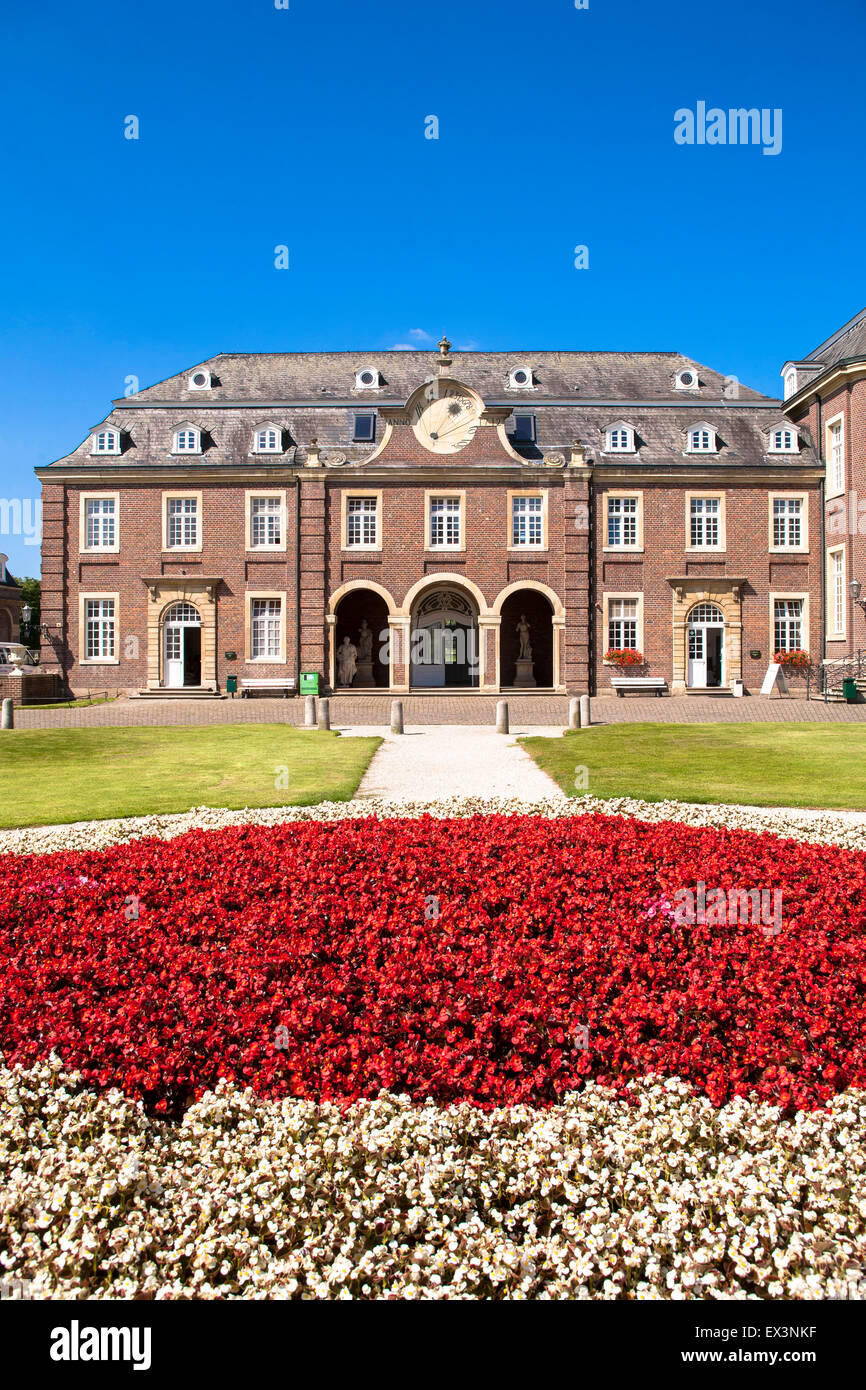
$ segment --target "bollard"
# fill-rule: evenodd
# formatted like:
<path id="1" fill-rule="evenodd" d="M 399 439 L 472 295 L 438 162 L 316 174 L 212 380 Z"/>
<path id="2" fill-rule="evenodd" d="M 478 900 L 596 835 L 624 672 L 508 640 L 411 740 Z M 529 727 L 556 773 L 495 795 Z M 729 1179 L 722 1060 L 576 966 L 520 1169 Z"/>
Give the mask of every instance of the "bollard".
<path id="1" fill-rule="evenodd" d="M 571 730 L 576 730 L 580 728 L 580 700 L 576 697 L 569 700 L 568 721 L 568 728 Z"/>
<path id="2" fill-rule="evenodd" d="M 7 697 L 2 700 L 2 715 L 0 715 L 0 728 L 5 729 L 10 729 L 14 728 L 14 703 L 12 697 Z"/>
<path id="3" fill-rule="evenodd" d="M 403 702 L 400 700 L 393 700 L 391 704 L 391 715 L 390 730 L 392 734 L 398 735 L 402 735 L 404 731 L 403 712 Z"/>
<path id="4" fill-rule="evenodd" d="M 583 729 L 589 727 L 591 723 L 590 698 L 588 694 L 581 696 L 579 701 L 580 719 L 580 725 Z"/>
<path id="5" fill-rule="evenodd" d="M 316 709 L 316 697 L 309 695 L 305 697 L 305 727 L 316 727 L 317 722 Z"/>
<path id="6" fill-rule="evenodd" d="M 318 728 L 325 730 L 330 730 L 330 704 L 329 699 L 325 698 L 319 701 L 318 708 Z"/>
<path id="7" fill-rule="evenodd" d="M 496 733 L 509 734 L 509 714 L 508 703 L 505 701 L 498 701 L 496 708 Z"/>

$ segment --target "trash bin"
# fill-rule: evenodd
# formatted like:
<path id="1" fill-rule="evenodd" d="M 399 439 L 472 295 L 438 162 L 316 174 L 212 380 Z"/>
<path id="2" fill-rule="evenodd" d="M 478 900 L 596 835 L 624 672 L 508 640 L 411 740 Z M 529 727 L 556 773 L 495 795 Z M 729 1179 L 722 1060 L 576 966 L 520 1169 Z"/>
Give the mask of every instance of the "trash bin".
<path id="1" fill-rule="evenodd" d="M 842 683 L 843 687 L 843 694 L 846 701 L 850 703 L 857 701 L 858 693 L 856 682 L 854 678 L 844 678 Z"/>
<path id="2" fill-rule="evenodd" d="M 320 678 L 318 673 L 302 672 L 300 676 L 300 694 L 318 696 L 319 692 L 319 684 Z"/>
<path id="3" fill-rule="evenodd" d="M 732 683 L 732 692 L 734 697 L 742 698 L 744 694 L 744 684 L 743 680 L 739 678 L 735 678 Z"/>
<path id="4" fill-rule="evenodd" d="M 238 678 L 236 674 L 227 675 L 226 682 L 226 692 L 234 698 L 237 691 L 238 683 Z"/>

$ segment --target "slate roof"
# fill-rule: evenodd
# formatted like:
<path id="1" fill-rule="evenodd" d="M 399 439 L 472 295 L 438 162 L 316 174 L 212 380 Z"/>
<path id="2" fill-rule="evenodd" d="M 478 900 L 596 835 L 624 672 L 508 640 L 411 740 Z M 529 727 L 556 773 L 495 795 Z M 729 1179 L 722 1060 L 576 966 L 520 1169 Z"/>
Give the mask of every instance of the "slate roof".
<path id="1" fill-rule="evenodd" d="M 204 395 L 215 401 L 313 401 L 329 393 L 338 398 L 404 402 L 420 383 L 435 375 L 439 354 L 429 351 L 375 351 L 220 354 L 139 392 L 131 401 L 201 401 Z M 666 400 L 681 394 L 673 389 L 677 371 L 689 367 L 697 372 L 701 390 L 688 394 L 708 400 L 722 398 L 727 377 L 676 352 L 593 352 L 516 350 L 512 352 L 451 352 L 451 375 L 478 391 L 486 401 L 571 398 L 609 400 Z M 355 390 L 355 374 L 367 366 L 380 370 L 383 387 L 376 391 Z M 532 367 L 536 383 L 531 391 L 508 387 L 510 370 L 521 365 Z M 216 382 L 209 392 L 187 390 L 190 373 L 202 367 L 210 370 Z M 769 399 L 742 385 L 741 399 Z"/>
<path id="2" fill-rule="evenodd" d="M 381 442 L 383 423 L 378 421 L 376 444 L 354 442 L 354 414 L 405 402 L 420 385 L 436 375 L 439 358 L 435 351 L 221 354 L 117 402 L 105 422 L 121 430 L 122 454 L 117 458 L 92 455 L 91 435 L 56 464 L 104 469 L 124 466 L 290 467 L 304 460 L 310 440 L 316 436 L 325 464 L 337 453 L 349 463 L 362 463 Z M 592 461 L 622 466 L 683 464 L 758 467 L 797 463 L 794 457 L 767 456 L 768 429 L 782 414 L 781 402 L 740 385 L 737 399 L 725 397 L 726 377 L 677 353 L 499 352 L 451 352 L 448 375 L 475 389 L 489 405 L 510 405 L 516 412 L 536 415 L 536 442 L 512 444 L 527 463 L 580 442 Z M 718 455 L 685 455 L 685 430 L 705 420 L 717 431 L 721 446 Z M 637 449 L 633 455 L 604 455 L 605 429 L 618 418 L 634 427 Z M 250 455 L 253 430 L 268 422 L 283 430 L 284 453 L 274 455 Z M 187 422 L 202 431 L 202 456 L 172 456 L 173 432 Z M 508 389 L 509 374 L 518 364 L 531 366 L 536 384 L 533 390 Z M 355 374 L 367 366 L 380 371 L 384 383 L 379 391 L 355 390 Z M 697 391 L 676 391 L 675 375 L 687 366 L 696 372 L 700 385 Z M 212 390 L 188 390 L 189 375 L 201 366 L 212 372 Z M 811 465 L 816 461 L 803 427 L 799 463 Z M 459 453 L 446 461 L 459 468 Z"/>
<path id="3" fill-rule="evenodd" d="M 864 309 L 829 338 L 808 354 L 804 361 L 818 363 L 825 367 L 835 366 L 841 362 L 853 358 L 866 356 L 866 309 Z"/>

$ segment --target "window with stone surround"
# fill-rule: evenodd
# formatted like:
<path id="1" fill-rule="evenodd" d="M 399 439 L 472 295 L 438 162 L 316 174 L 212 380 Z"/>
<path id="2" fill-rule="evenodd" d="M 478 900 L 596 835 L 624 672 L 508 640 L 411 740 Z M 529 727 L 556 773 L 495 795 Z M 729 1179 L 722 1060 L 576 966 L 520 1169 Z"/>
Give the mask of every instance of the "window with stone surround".
<path id="1" fill-rule="evenodd" d="M 81 595 L 82 606 L 83 646 L 82 660 L 86 662 L 116 662 L 117 640 L 116 628 L 117 602 L 115 596 L 93 596 Z"/>
<path id="2" fill-rule="evenodd" d="M 164 501 L 164 550 L 197 550 L 201 548 L 200 514 L 201 506 L 201 494 L 166 494 Z"/>
<path id="3" fill-rule="evenodd" d="M 805 499 L 802 495 L 786 496 L 772 494 L 770 498 L 771 516 L 771 550 L 777 551 L 784 550 L 802 551 L 806 548 L 805 521 Z"/>
<path id="4" fill-rule="evenodd" d="M 511 538 L 510 543 L 512 548 L 543 548 L 545 542 L 544 529 L 544 497 L 540 494 L 511 495 Z"/>
<path id="5" fill-rule="evenodd" d="M 845 578 L 845 547 L 841 546 L 827 551 L 827 613 L 828 639 L 844 639 L 846 635 L 847 601 Z"/>
<path id="6" fill-rule="evenodd" d="M 464 493 L 427 493 L 427 550 L 460 550 L 464 548 Z"/>
<path id="7" fill-rule="evenodd" d="M 845 490 L 844 431 L 844 418 L 840 415 L 827 422 L 825 432 L 826 465 L 827 471 L 826 484 L 828 497 L 838 495 Z"/>
<path id="8" fill-rule="evenodd" d="M 606 494 L 605 504 L 606 510 L 605 549 L 636 550 L 642 548 L 642 495 L 637 493 L 621 493 L 611 492 Z"/>
<path id="9" fill-rule="evenodd" d="M 345 542 L 346 548 L 375 548 L 378 543 L 378 498 L 374 496 L 351 496 L 346 498 Z"/>
<path id="10" fill-rule="evenodd" d="M 282 494 L 249 495 L 249 549 L 277 550 L 284 548 L 284 502 Z"/>
<path id="11" fill-rule="evenodd" d="M 638 650 L 639 600 L 635 597 L 607 597 L 607 620 L 608 649 L 625 650 Z"/>
<path id="12" fill-rule="evenodd" d="M 282 657 L 282 602 L 280 598 L 255 598 L 251 600 L 250 629 L 250 656 L 252 660 L 271 660 L 280 661 Z"/>
<path id="13" fill-rule="evenodd" d="M 81 551 L 99 551 L 107 553 L 117 553 L 119 546 L 118 520 L 119 494 L 107 494 L 99 495 L 86 493 L 80 495 L 80 542 L 79 547 Z"/>
<path id="14" fill-rule="evenodd" d="M 717 494 L 702 495 L 688 493 L 687 498 L 688 513 L 687 520 L 687 550 L 723 550 L 725 546 L 725 531 L 724 498 Z"/>
<path id="15" fill-rule="evenodd" d="M 773 597 L 773 634 L 774 652 L 784 652 L 803 649 L 804 613 L 804 599 L 791 597 L 780 598 Z"/>

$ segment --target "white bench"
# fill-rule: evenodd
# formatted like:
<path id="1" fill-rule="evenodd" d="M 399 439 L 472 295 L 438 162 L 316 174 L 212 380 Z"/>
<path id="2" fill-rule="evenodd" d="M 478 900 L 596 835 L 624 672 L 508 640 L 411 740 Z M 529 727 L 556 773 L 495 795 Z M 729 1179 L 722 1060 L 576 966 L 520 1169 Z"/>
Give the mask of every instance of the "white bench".
<path id="1" fill-rule="evenodd" d="M 274 692 L 281 691 L 284 698 L 288 698 L 289 694 L 295 691 L 295 678 L 283 677 L 269 677 L 251 678 L 243 677 L 240 683 L 241 698 L 247 698 L 252 691 Z"/>
<path id="2" fill-rule="evenodd" d="M 665 679 L 661 677 L 648 677 L 622 676 L 611 678 L 611 684 L 616 691 L 617 696 L 622 698 L 627 691 L 634 691 L 638 693 L 654 693 L 657 697 L 661 697 L 667 687 Z"/>

